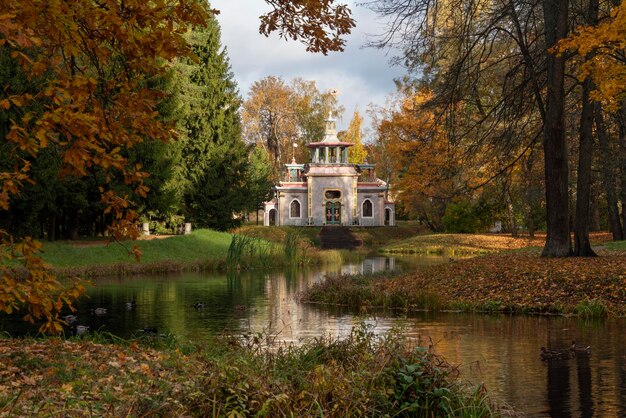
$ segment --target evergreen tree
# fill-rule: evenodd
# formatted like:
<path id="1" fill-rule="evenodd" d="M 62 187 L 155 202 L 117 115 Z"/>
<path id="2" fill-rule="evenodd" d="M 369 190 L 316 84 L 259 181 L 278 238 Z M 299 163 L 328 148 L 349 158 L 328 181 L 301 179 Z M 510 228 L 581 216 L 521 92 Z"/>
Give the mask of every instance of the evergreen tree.
<path id="1" fill-rule="evenodd" d="M 181 137 L 178 144 L 181 154 L 181 163 L 177 176 L 177 183 L 181 187 L 183 196 L 183 212 L 186 218 L 198 226 L 224 230 L 237 224 L 234 214 L 243 210 L 249 205 L 246 185 L 249 148 L 241 139 L 241 128 L 238 110 L 241 102 L 234 82 L 226 52 L 221 46 L 219 26 L 215 18 L 211 16 L 206 27 L 195 27 L 188 35 L 188 40 L 198 60 L 181 60 L 177 66 L 181 80 L 179 89 L 183 106 L 180 124 Z"/>

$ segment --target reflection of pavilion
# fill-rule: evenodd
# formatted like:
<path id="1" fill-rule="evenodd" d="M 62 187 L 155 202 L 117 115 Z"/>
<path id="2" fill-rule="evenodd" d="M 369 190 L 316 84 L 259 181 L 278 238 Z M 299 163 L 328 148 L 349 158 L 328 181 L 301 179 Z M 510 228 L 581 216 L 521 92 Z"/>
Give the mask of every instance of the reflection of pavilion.
<path id="1" fill-rule="evenodd" d="M 395 204 L 390 201 L 388 194 L 388 184 L 375 176 L 373 164 L 352 164 L 348 162 L 348 148 L 354 144 L 339 141 L 335 128 L 335 120 L 329 117 L 326 122 L 325 136 L 321 142 L 307 144 L 311 151 L 311 162 L 307 164 L 298 164 L 294 159 L 290 164 L 286 164 L 287 172 L 284 180 L 274 187 L 275 199 L 265 203 L 264 225 L 335 225 L 392 226 L 395 222 Z"/>
<path id="2" fill-rule="evenodd" d="M 396 267 L 396 261 L 394 257 L 373 257 L 371 258 L 367 258 L 358 264 L 353 264 L 343 265 L 341 268 L 341 274 L 355 275 L 356 274 L 370 274 L 388 271 L 395 271 Z"/>

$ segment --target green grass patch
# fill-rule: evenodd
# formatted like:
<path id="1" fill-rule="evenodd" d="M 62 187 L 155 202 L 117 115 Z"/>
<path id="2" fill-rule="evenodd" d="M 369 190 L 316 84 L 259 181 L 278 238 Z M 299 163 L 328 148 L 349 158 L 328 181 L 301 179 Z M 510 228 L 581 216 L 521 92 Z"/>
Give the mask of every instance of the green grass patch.
<path id="1" fill-rule="evenodd" d="M 170 261 L 184 262 L 201 261 L 212 259 L 225 259 L 232 238 L 232 234 L 208 230 L 197 230 L 190 234 L 159 239 L 104 243 L 74 241 L 44 242 L 42 254 L 44 261 L 57 268 L 126 263 L 135 263 L 134 259 L 128 254 L 128 250 L 135 245 L 139 248 L 142 253 L 141 263 L 148 263 Z"/>
<path id="2" fill-rule="evenodd" d="M 227 263 L 228 268 L 241 269 L 245 269 L 266 266 L 270 264 L 276 265 L 276 263 L 282 261 L 280 245 L 268 241 L 242 234 L 234 234 L 228 250 L 226 265 Z"/>
<path id="3" fill-rule="evenodd" d="M 611 250 L 620 251 L 626 251 L 626 240 L 622 240 L 624 241 L 610 241 L 606 242 L 606 248 Z"/>
<path id="4" fill-rule="evenodd" d="M 368 249 L 375 249 L 388 244 L 417 235 L 426 233 L 426 228 L 416 222 L 412 222 L 404 221 L 393 227 L 351 227 L 350 230 L 356 237 L 362 241 L 364 246 Z M 241 233 L 270 241 L 279 242 L 285 242 L 285 237 L 289 234 L 297 234 L 301 240 L 306 241 L 316 247 L 319 247 L 320 243 L 319 233 L 322 227 L 268 226 L 244 225 L 233 232 L 237 233 Z"/>
<path id="5" fill-rule="evenodd" d="M 582 300 L 576 305 L 574 310 L 576 314 L 585 318 L 603 318 L 608 317 L 609 311 L 605 303 L 600 299 L 591 299 L 587 298 Z"/>

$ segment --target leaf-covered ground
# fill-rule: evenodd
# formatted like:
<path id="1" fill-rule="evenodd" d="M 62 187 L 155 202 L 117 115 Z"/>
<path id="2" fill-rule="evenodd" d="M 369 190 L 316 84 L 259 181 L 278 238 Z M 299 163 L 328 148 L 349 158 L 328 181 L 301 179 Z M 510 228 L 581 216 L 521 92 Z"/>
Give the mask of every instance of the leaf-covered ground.
<path id="1" fill-rule="evenodd" d="M 330 278 L 314 286 L 302 295 L 303 301 L 349 305 L 355 307 L 378 306 L 409 309 L 451 309 L 551 313 L 569 313 L 598 316 L 610 314 L 622 316 L 626 315 L 626 252 L 598 247 L 599 258 L 540 258 L 540 248 L 535 247 L 523 248 L 530 240 L 490 235 L 436 235 L 437 239 L 469 243 L 476 249 L 489 252 L 507 250 L 520 246 L 520 250 L 504 251 L 426 268 L 401 276 L 372 278 L 364 277 L 350 277 Z M 606 234 L 597 234 L 592 238 L 597 245 L 610 237 Z M 430 237 L 416 237 L 414 241 L 429 242 Z"/>
<path id="2" fill-rule="evenodd" d="M 590 300 L 596 300 L 604 304 L 609 311 L 621 315 L 626 314 L 626 254 L 619 252 L 602 252 L 599 258 L 581 258 L 551 259 L 539 258 L 539 250 L 533 251 L 498 254 L 457 261 L 446 265 L 438 266 L 394 279 L 374 282 L 374 292 L 391 293 L 418 293 L 429 292 L 441 296 L 447 305 L 459 305 L 466 304 L 493 309 L 504 309 L 516 311 L 555 312 L 575 312 L 578 307 Z"/>
<path id="3" fill-rule="evenodd" d="M 509 235 L 499 234 L 432 234 L 430 235 L 418 235 L 396 243 L 384 247 L 382 251 L 396 253 L 444 253 L 449 252 L 459 254 L 472 254 L 491 253 L 524 248 L 529 247 L 540 247 L 544 245 L 545 241 L 545 234 L 536 234 L 533 239 L 526 235 L 514 238 Z M 592 243 L 599 244 L 608 241 L 611 235 L 607 233 L 593 233 L 591 236 Z"/>
<path id="4" fill-rule="evenodd" d="M 264 416 L 269 417 L 428 416 L 501 416 L 505 411 L 494 406 L 482 387 L 471 388 L 458 379 L 457 370 L 427 348 L 409 347 L 400 332 L 381 337 L 357 326 L 349 339 L 340 341 L 317 340 L 299 347 L 263 348 L 252 337 L 248 343 L 233 339 L 196 347 L 173 345 L 156 350 L 134 342 L 123 342 L 100 344 L 88 341 L 70 341 L 58 339 L 0 339 L 0 417 L 153 417 L 225 417 Z"/>
<path id="5" fill-rule="evenodd" d="M 176 351 L 165 353 L 132 345 L 124 346 L 96 344 L 92 342 L 73 342 L 59 339 L 39 340 L 1 339 L 0 344 L 0 416 L 140 416 L 147 411 L 159 411 L 160 416 L 179 416 L 183 408 L 174 400 L 193 383 L 188 378 L 188 373 L 198 364 Z"/>

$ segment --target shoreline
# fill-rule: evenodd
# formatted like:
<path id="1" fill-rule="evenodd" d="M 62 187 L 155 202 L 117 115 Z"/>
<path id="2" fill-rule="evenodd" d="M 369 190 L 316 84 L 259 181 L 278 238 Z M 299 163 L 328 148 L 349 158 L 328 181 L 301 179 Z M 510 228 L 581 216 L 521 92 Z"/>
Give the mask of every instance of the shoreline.
<path id="1" fill-rule="evenodd" d="M 622 251 L 602 250 L 599 257 L 582 259 L 578 258 L 554 259 L 539 258 L 539 249 L 523 249 L 457 260 L 441 265 L 428 267 L 393 277 L 344 276 L 326 279 L 302 293 L 300 300 L 305 303 L 322 303 L 348 306 L 355 309 L 396 309 L 410 312 L 419 310 L 472 312 L 492 314 L 499 313 L 559 315 L 575 315 L 586 317 L 626 317 L 626 254 Z"/>

